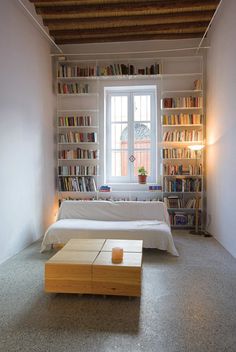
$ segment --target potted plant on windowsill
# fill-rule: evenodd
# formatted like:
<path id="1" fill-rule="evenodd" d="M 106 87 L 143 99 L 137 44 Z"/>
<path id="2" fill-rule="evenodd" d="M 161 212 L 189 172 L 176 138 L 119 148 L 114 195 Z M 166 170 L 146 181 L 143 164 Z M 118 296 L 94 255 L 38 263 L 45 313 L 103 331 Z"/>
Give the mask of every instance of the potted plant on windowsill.
<path id="1" fill-rule="evenodd" d="M 144 167 L 145 166 L 142 166 L 138 168 L 138 180 L 139 184 L 146 184 L 147 180 L 147 172 Z"/>

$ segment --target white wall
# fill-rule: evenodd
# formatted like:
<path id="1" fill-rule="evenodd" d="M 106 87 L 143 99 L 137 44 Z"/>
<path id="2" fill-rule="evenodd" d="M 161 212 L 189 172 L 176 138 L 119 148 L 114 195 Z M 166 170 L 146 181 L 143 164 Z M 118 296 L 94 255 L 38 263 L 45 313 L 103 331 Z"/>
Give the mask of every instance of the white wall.
<path id="1" fill-rule="evenodd" d="M 1 0 L 0 9 L 0 137 L 0 185 L 1 189 L 0 214 L 1 223 L 0 230 L 0 263 L 19 251 L 42 235 L 45 228 L 53 220 L 54 194 L 54 142 L 53 134 L 54 96 L 52 90 L 52 74 L 49 44 L 22 9 L 16 0 Z"/>
<path id="2" fill-rule="evenodd" d="M 86 58 L 86 54 L 89 54 L 88 58 L 95 59 L 117 59 L 126 57 L 131 58 L 143 57 L 146 58 L 151 57 L 172 56 L 176 56 L 195 55 L 197 49 L 189 50 L 182 50 L 187 48 L 189 49 L 198 47 L 200 39 L 195 39 L 159 40 L 141 41 L 125 42 L 103 43 L 94 43 L 84 44 L 76 45 L 78 44 L 64 45 L 60 46 L 64 53 L 71 54 L 69 53 L 76 54 L 78 53 L 83 54 L 78 58 L 81 59 Z M 206 39 L 203 44 L 203 46 L 208 45 L 208 40 Z M 174 48 L 177 51 L 173 51 Z M 132 55 L 131 53 L 135 53 Z"/>
<path id="3" fill-rule="evenodd" d="M 208 142 L 207 155 L 207 187 L 208 213 L 210 216 L 211 222 L 209 230 L 213 235 L 230 253 L 236 257 L 236 212 L 235 208 L 236 192 L 236 164 L 235 160 L 236 154 L 236 61 L 236 0 L 224 0 L 216 17 L 210 33 L 210 42 L 211 48 L 208 52 L 207 67 L 207 138 Z"/>

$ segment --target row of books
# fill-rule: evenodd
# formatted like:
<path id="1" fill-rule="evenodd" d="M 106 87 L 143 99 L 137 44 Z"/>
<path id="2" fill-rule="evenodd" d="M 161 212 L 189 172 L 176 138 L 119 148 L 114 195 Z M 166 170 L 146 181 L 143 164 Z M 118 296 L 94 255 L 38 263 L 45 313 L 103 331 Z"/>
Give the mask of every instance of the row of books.
<path id="1" fill-rule="evenodd" d="M 82 84 L 77 82 L 71 83 L 64 83 L 58 82 L 58 94 L 74 94 L 89 93 L 89 85 L 87 84 Z"/>
<path id="2" fill-rule="evenodd" d="M 202 154 L 202 152 L 201 151 L 197 151 L 197 154 L 195 154 L 195 151 L 191 150 L 188 148 L 163 148 L 162 151 L 162 158 L 165 159 L 195 159 L 197 156 L 197 159 L 200 159 Z"/>
<path id="3" fill-rule="evenodd" d="M 58 68 L 58 77 L 61 78 L 81 77 L 85 77 L 96 76 L 97 69 L 96 71 L 96 65 L 90 66 L 80 66 L 76 65 L 60 64 Z"/>
<path id="4" fill-rule="evenodd" d="M 86 177 L 77 176 L 73 177 L 67 177 L 59 178 L 59 191 L 70 191 L 75 192 L 73 191 L 82 192 L 95 192 L 97 189 L 94 177 Z"/>
<path id="5" fill-rule="evenodd" d="M 186 114 L 181 113 L 181 114 L 162 115 L 162 124 L 165 125 L 187 125 L 202 124 L 203 118 L 204 117 L 200 114 Z"/>
<path id="6" fill-rule="evenodd" d="M 164 197 L 163 200 L 167 207 L 168 208 L 172 208 L 176 209 L 180 208 L 185 209 L 193 209 L 195 208 L 197 203 L 198 203 L 198 208 L 201 208 L 201 199 L 191 198 L 190 198 L 186 200 L 177 196 L 171 196 L 167 197 Z"/>
<path id="7" fill-rule="evenodd" d="M 203 97 L 201 96 L 193 97 L 195 96 L 189 96 L 187 97 L 180 97 L 164 98 L 162 101 L 162 107 L 165 108 L 181 108 L 202 107 L 203 105 Z"/>
<path id="8" fill-rule="evenodd" d="M 184 165 L 180 164 L 164 164 L 163 167 L 164 176 L 177 175 L 202 175 L 202 165 L 201 163 L 197 165 L 193 164 Z"/>
<path id="9" fill-rule="evenodd" d="M 59 159 L 75 160 L 78 159 L 97 159 L 98 157 L 98 151 L 96 150 L 92 150 L 77 148 L 78 149 L 68 150 L 60 150 L 58 154 Z"/>
<path id="10" fill-rule="evenodd" d="M 112 64 L 101 67 L 98 66 L 97 71 L 97 76 L 101 76 L 132 75 L 155 75 L 160 73 L 160 66 L 157 62 L 149 66 L 143 67 L 135 67 L 134 65 L 130 64 L 121 64 L 117 63 L 113 64 Z"/>
<path id="11" fill-rule="evenodd" d="M 69 131 L 68 133 L 60 134 L 59 135 L 59 142 L 62 143 L 73 143 L 88 142 L 92 142 L 96 143 L 97 141 L 97 133 L 95 132 L 84 133 L 76 132 Z"/>
<path id="12" fill-rule="evenodd" d="M 183 178 L 180 179 L 176 178 L 172 180 L 168 178 L 165 178 L 163 184 L 164 182 L 164 192 L 201 192 L 202 186 L 202 184 L 201 179 L 190 178 L 182 179 Z"/>
<path id="13" fill-rule="evenodd" d="M 164 133 L 163 134 L 163 141 L 180 142 L 191 141 L 202 141 L 203 137 L 203 134 L 201 130 L 171 130 Z"/>
<path id="14" fill-rule="evenodd" d="M 63 165 L 58 167 L 58 171 L 59 175 L 64 176 L 69 176 L 73 175 L 80 176 L 94 175 L 94 176 L 98 175 L 98 166 L 96 165 L 86 165 L 88 166 L 80 165 L 73 165 L 67 166 Z"/>
<path id="15" fill-rule="evenodd" d="M 63 64 L 59 65 L 57 74 L 59 78 L 83 77 L 102 76 L 130 75 L 153 75 L 160 74 L 160 65 L 157 63 L 152 64 L 149 66 L 141 67 L 137 67 L 132 64 L 118 63 L 112 63 L 114 64 L 105 65 L 101 66 L 97 65 L 80 66 L 76 65 Z"/>
<path id="16" fill-rule="evenodd" d="M 59 126 L 63 127 L 63 126 L 67 127 L 67 126 L 71 127 L 70 126 L 74 127 L 72 126 L 91 126 L 92 124 L 92 117 L 90 116 L 61 116 L 58 118 L 58 122 Z"/>

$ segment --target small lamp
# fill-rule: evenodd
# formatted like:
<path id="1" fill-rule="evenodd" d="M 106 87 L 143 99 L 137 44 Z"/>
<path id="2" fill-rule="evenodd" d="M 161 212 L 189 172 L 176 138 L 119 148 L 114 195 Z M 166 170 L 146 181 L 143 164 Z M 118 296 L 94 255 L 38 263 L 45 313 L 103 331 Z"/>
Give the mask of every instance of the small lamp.
<path id="1" fill-rule="evenodd" d="M 204 232 L 200 231 L 199 230 L 199 197 L 198 193 L 196 193 L 196 197 L 195 214 L 195 230 L 190 231 L 191 234 L 200 235 L 204 234 Z M 202 144 L 199 144 L 195 145 L 190 145 L 188 148 L 195 152 L 195 172 L 197 172 L 198 167 L 197 156 L 197 152 L 202 150 L 205 146 Z"/>

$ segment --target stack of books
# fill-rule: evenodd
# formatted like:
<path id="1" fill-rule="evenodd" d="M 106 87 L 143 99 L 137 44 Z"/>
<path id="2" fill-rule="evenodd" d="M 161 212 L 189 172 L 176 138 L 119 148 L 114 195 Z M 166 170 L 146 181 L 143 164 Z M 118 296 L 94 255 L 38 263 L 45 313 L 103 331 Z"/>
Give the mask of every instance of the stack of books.
<path id="1" fill-rule="evenodd" d="M 107 185 L 102 185 L 101 187 L 100 185 L 99 192 L 111 192 L 111 187 Z"/>

